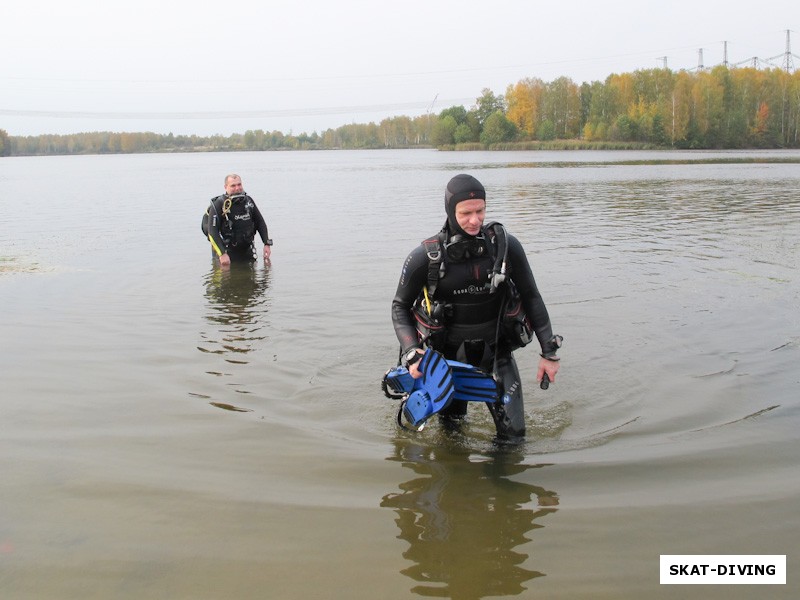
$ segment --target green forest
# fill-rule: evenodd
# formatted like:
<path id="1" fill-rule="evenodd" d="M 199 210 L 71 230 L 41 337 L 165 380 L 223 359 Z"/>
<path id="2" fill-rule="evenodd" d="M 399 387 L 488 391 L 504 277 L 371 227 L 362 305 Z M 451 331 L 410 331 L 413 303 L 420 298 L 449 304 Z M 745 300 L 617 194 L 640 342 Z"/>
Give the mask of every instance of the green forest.
<path id="1" fill-rule="evenodd" d="M 395 116 L 376 123 L 351 124 L 317 133 L 295 135 L 257 129 L 227 136 L 166 135 L 147 132 L 90 132 L 65 135 L 11 136 L 0 128 L 0 156 L 258 150 L 364 149 L 432 147 L 443 149 L 669 148 L 688 149 L 800 148 L 800 71 L 788 72 L 780 69 L 734 68 L 719 66 L 709 70 L 675 72 L 665 68 L 610 75 L 602 82 L 577 84 L 565 76 L 549 82 L 530 77 L 508 86 L 502 96 L 485 88 L 472 107 L 453 106 L 436 113 L 413 117 Z"/>

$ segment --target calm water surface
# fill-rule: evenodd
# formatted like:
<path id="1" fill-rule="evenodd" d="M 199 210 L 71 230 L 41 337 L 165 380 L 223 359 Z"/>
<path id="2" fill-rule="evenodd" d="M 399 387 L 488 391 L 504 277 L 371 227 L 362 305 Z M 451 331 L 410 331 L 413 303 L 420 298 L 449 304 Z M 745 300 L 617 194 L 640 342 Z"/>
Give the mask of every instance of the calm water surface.
<path id="1" fill-rule="evenodd" d="M 0 587 L 2 598 L 458 598 L 795 598 L 798 594 L 800 375 L 800 171 L 796 153 L 439 153 L 432 151 L 343 152 L 9 158 L 0 159 L 0 278 L 2 354 L 0 405 Z M 405 254 L 443 224 L 443 187 L 453 173 L 475 174 L 489 189 L 489 214 L 522 240 L 564 346 L 560 378 L 546 393 L 534 385 L 535 349 L 517 352 L 525 386 L 529 439 L 520 449 L 496 448 L 486 408 L 473 405 L 465 431 L 449 435 L 433 424 L 419 435 L 396 431 L 393 404 L 382 396 L 378 383 L 398 354 L 388 311 Z M 237 171 L 265 214 L 275 243 L 272 264 L 222 272 L 214 268 L 199 228 L 200 214 L 229 171 Z M 788 586 L 659 586 L 660 554 L 787 554 Z M 739 159 L 749 155 L 766 162 L 725 164 L 704 159 Z"/>

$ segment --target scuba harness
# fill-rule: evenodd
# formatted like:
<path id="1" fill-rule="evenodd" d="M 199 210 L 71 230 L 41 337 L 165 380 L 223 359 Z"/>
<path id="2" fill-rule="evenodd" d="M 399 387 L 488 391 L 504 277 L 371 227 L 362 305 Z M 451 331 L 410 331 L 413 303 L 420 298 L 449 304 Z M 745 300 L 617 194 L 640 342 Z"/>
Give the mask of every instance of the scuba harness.
<path id="1" fill-rule="evenodd" d="M 495 259 L 488 283 L 490 293 L 494 293 L 501 283 L 505 280 L 507 264 L 507 234 L 503 225 L 497 222 L 491 222 L 483 227 L 480 235 L 472 237 L 464 236 L 458 234 L 447 240 L 444 227 L 435 237 L 425 240 L 421 243 L 425 248 L 429 262 L 427 288 L 429 296 L 433 296 L 437 288 L 439 279 L 444 276 L 446 268 L 444 258 L 445 253 L 448 259 L 458 261 L 468 258 L 478 258 L 488 253 L 487 248 L 496 246 Z M 490 233 L 488 240 L 484 232 Z"/>
<path id="2" fill-rule="evenodd" d="M 420 343 L 435 347 L 443 346 L 447 316 L 451 316 L 455 305 L 433 299 L 440 279 L 444 276 L 446 269 L 446 257 L 453 261 L 495 255 L 486 285 L 490 294 L 495 294 L 502 286 L 504 295 L 501 304 L 496 326 L 495 345 L 502 339 L 512 351 L 528 344 L 533 339 L 533 330 L 522 305 L 522 300 L 511 278 L 507 276 L 507 263 L 508 247 L 507 234 L 503 225 L 497 222 L 491 222 L 483 227 L 479 236 L 471 237 L 456 235 L 447 240 L 445 227 L 435 237 L 422 241 L 428 260 L 428 281 L 412 307 Z"/>
<path id="3" fill-rule="evenodd" d="M 202 218 L 201 229 L 207 238 L 209 234 L 209 222 L 219 223 L 219 232 L 226 245 L 233 247 L 246 246 L 251 242 L 256 231 L 249 205 L 253 201 L 248 195 L 243 193 L 230 196 L 226 195 L 214 197 Z M 238 215 L 236 210 L 231 215 L 234 202 L 244 201 L 245 210 Z M 234 223 L 241 223 L 235 227 Z"/>

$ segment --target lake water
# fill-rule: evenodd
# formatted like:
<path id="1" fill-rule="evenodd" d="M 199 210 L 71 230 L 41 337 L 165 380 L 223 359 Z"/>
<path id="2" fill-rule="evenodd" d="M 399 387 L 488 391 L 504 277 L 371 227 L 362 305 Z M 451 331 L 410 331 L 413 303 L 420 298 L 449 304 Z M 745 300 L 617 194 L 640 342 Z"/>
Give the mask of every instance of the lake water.
<path id="1" fill-rule="evenodd" d="M 0 406 L 0 594 L 4 599 L 427 598 L 793 598 L 799 596 L 800 476 L 800 152 L 563 152 L 455 153 L 416 150 L 3 158 L 0 162 L 0 279 L 2 352 Z M 557 332 L 565 337 L 559 380 L 544 392 L 535 385 L 536 349 L 516 352 L 525 387 L 528 441 L 517 449 L 496 448 L 486 407 L 474 404 L 462 434 L 446 433 L 433 422 L 421 434 L 397 431 L 394 402 L 383 397 L 379 383 L 398 356 L 389 310 L 404 256 L 444 223 L 443 190 L 448 178 L 461 171 L 476 175 L 487 187 L 489 217 L 504 223 L 524 244 Z M 271 265 L 219 272 L 199 229 L 200 215 L 228 172 L 237 172 L 265 215 L 275 243 Z M 787 586 L 660 586 L 658 557 L 663 554 L 787 555 Z"/>

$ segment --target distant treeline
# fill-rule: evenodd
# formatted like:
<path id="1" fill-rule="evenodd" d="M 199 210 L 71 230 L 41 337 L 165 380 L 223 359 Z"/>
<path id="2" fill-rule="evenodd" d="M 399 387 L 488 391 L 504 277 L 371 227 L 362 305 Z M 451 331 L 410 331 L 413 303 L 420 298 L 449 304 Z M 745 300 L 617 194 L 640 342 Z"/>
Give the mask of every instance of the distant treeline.
<path id="1" fill-rule="evenodd" d="M 780 69 L 733 68 L 721 67 L 695 72 L 652 69 L 611 75 L 603 82 L 577 84 L 565 76 L 548 83 L 531 77 L 509 86 L 503 96 L 485 88 L 473 107 L 451 106 L 434 115 L 390 117 L 377 123 L 347 125 L 319 133 L 294 135 L 252 129 L 242 134 L 208 136 L 105 132 L 15 137 L 0 129 L 0 155 L 12 156 L 31 155 L 256 150 L 357 149 L 433 147 L 462 149 L 590 147 L 657 147 L 691 149 L 758 148 L 800 148 L 800 71 L 789 73 Z"/>

